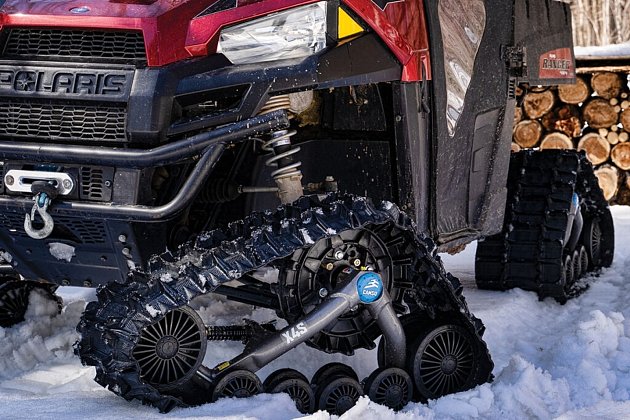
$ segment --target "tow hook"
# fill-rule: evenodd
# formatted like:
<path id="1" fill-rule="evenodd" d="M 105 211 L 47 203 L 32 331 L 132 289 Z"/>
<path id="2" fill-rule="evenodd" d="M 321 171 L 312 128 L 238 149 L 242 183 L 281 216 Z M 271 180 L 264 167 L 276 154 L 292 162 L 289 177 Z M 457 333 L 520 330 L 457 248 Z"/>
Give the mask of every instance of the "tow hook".
<path id="1" fill-rule="evenodd" d="M 32 198 L 35 202 L 30 213 L 25 215 L 24 228 L 28 236 L 34 239 L 43 239 L 47 237 L 52 233 L 54 226 L 54 222 L 52 216 L 47 211 L 48 208 L 52 200 L 50 196 L 45 192 L 39 192 Z M 35 213 L 37 212 L 44 223 L 44 226 L 40 229 L 34 229 L 32 223 L 35 219 Z"/>

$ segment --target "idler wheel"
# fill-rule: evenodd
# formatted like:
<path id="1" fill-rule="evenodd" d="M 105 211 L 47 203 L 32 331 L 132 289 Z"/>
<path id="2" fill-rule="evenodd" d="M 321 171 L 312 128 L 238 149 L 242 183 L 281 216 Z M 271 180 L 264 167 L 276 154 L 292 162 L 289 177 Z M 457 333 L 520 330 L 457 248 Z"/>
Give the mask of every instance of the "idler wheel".
<path id="1" fill-rule="evenodd" d="M 264 391 L 268 393 L 287 393 L 295 403 L 297 408 L 301 413 L 306 414 L 311 413 L 315 411 L 315 396 L 313 391 L 305 376 L 296 370 L 287 368 L 276 371 L 267 377 L 263 384 Z"/>
<path id="2" fill-rule="evenodd" d="M 395 410 L 400 410 L 410 401 L 413 390 L 413 384 L 410 375 L 402 369 L 390 367 L 392 368 L 380 368 L 376 370 L 369 376 L 365 382 L 364 388 L 365 392 L 371 400 L 379 404 L 384 405 Z"/>
<path id="3" fill-rule="evenodd" d="M 221 377 L 214 388 L 211 401 L 215 401 L 220 398 L 226 397 L 243 398 L 248 398 L 261 392 L 263 388 L 260 379 L 253 373 L 247 370 L 234 370 Z"/>
<path id="4" fill-rule="evenodd" d="M 341 374 L 329 376 L 327 381 L 322 382 L 317 388 L 315 396 L 318 408 L 326 411 L 333 415 L 341 415 L 354 406 L 363 393 L 361 386 L 356 379 Z"/>
<path id="5" fill-rule="evenodd" d="M 141 376 L 143 380 L 161 390 L 172 389 L 181 385 L 191 379 L 203 361 L 207 344 L 206 329 L 199 315 L 189 307 L 184 307 L 168 312 L 165 316 L 142 330 L 137 344 L 133 351 L 133 355 L 139 365 Z"/>
<path id="6" fill-rule="evenodd" d="M 453 324 L 445 324 L 428 331 L 425 335 L 419 336 L 409 349 L 408 368 L 418 393 L 422 400 L 434 399 L 444 395 L 469 389 L 479 382 L 476 376 L 479 370 L 480 357 L 475 339 L 468 330 L 461 326 Z"/>
<path id="7" fill-rule="evenodd" d="M 47 284 L 42 284 L 32 281 L 14 280 L 10 280 L 0 284 L 0 327 L 8 328 L 23 321 L 26 312 L 28 308 L 30 295 L 32 291 L 37 290 L 45 295 L 46 298 L 56 302 L 58 307 L 58 313 L 60 313 L 62 308 L 62 303 L 61 299 L 53 293 L 53 289 Z"/>

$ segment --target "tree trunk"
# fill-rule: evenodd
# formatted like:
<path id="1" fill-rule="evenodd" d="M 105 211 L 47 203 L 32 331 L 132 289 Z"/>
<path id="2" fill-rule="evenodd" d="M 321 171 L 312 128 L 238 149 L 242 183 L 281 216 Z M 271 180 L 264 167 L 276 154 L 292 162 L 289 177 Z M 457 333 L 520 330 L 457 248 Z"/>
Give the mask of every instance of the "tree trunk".
<path id="1" fill-rule="evenodd" d="M 523 108 L 525 113 L 529 118 L 534 119 L 541 117 L 552 109 L 554 105 L 555 99 L 554 93 L 550 89 L 545 91 L 536 93 L 536 92 L 526 94 L 523 103 Z"/>
<path id="2" fill-rule="evenodd" d="M 572 149 L 574 148 L 572 140 L 566 135 L 562 133 L 558 132 L 554 132 L 546 135 L 543 139 L 540 145 L 540 150 L 559 149 Z"/>
<path id="3" fill-rule="evenodd" d="M 593 128 L 608 128 L 617 123 L 618 115 L 615 111 L 613 106 L 610 105 L 607 100 L 597 98 L 590 101 L 583 109 L 583 119 Z"/>
<path id="4" fill-rule="evenodd" d="M 608 165 L 604 165 L 595 170 L 595 175 L 597 176 L 599 185 L 603 192 L 605 200 L 609 201 L 615 196 L 618 190 L 619 178 L 619 173 L 618 169 L 612 166 Z"/>
<path id="5" fill-rule="evenodd" d="M 626 142 L 617 144 L 612 150 L 610 154 L 612 162 L 619 168 L 623 170 L 630 170 L 630 143 Z"/>
<path id="6" fill-rule="evenodd" d="M 577 76 L 576 80 L 576 84 L 568 85 L 558 85 L 558 96 L 560 100 L 566 103 L 571 104 L 578 104 L 584 102 L 590 95 L 590 91 L 589 87 L 586 83 L 583 78 Z"/>
<path id="7" fill-rule="evenodd" d="M 583 136 L 578 143 L 578 150 L 585 150 L 587 157 L 594 165 L 598 165 L 606 161 L 610 154 L 610 143 L 596 133 L 590 133 Z"/>
<path id="8" fill-rule="evenodd" d="M 617 73 L 607 72 L 594 73 L 591 79 L 591 86 L 596 94 L 601 97 L 607 99 L 611 99 L 619 96 L 621 89 L 621 79 Z"/>
<path id="9" fill-rule="evenodd" d="M 516 143 L 523 148 L 528 148 L 535 147 L 538 143 L 541 137 L 543 130 L 541 125 L 538 121 L 532 120 L 524 120 L 515 125 L 513 134 L 513 138 Z"/>

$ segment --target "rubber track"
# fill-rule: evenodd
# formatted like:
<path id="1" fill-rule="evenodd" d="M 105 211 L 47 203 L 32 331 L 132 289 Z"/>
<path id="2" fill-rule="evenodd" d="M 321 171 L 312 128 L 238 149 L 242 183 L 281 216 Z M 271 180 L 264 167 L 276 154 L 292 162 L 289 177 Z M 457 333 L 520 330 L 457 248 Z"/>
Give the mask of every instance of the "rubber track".
<path id="1" fill-rule="evenodd" d="M 462 287 L 456 278 L 445 273 L 432 241 L 416 234 L 414 223 L 392 203 L 384 202 L 376 206 L 368 200 L 351 196 L 330 195 L 320 200 L 317 196 L 306 196 L 291 205 L 280 206 L 275 212 L 254 213 L 241 222 L 231 224 L 226 232 L 217 230 L 201 236 L 195 243 L 184 246 L 175 254 L 168 253 L 151 260 L 149 274 L 133 273 L 126 284 L 111 283 L 100 288 L 97 293 L 98 301 L 89 303 L 76 330 L 82 335 L 75 350 L 84 364 L 96 367 L 96 381 L 127 400 L 138 399 L 143 403 L 153 405 L 163 412 L 185 404 L 176 397 L 160 393 L 157 389 L 141 380 L 138 365 L 131 354 L 142 330 L 168 312 L 187 304 L 194 297 L 212 292 L 218 285 L 292 254 L 295 250 L 347 229 L 356 229 L 371 224 L 393 223 L 405 232 L 415 244 L 415 253 L 410 256 L 409 281 L 414 283 L 409 295 L 418 310 L 423 310 L 433 317 L 442 312 L 459 314 L 460 322 L 477 336 L 484 360 L 478 363 L 480 383 L 490 379 L 493 365 L 482 337 L 484 329 L 482 322 L 469 313 L 462 291 Z"/>
<path id="2" fill-rule="evenodd" d="M 600 189 L 591 164 L 582 153 L 566 150 L 528 151 L 512 153 L 508 181 L 508 197 L 503 232 L 489 237 L 478 243 L 475 268 L 477 285 L 481 288 L 503 290 L 516 287 L 537 292 L 541 298 L 553 297 L 563 301 L 573 293 L 562 283 L 563 263 L 563 242 L 568 223 L 571 201 L 574 191 L 584 202 L 582 208 L 584 217 L 593 217 L 607 211 L 608 205 Z"/>

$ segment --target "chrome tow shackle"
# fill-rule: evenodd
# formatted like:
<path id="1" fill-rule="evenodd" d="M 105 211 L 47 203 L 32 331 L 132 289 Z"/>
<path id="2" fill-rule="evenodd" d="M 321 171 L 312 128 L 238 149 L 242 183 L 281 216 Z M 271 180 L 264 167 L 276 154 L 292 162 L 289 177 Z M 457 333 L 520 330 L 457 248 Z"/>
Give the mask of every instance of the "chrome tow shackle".
<path id="1" fill-rule="evenodd" d="M 35 203 L 32 208 L 30 214 L 25 214 L 24 229 L 28 236 L 34 239 L 43 239 L 47 237 L 52 233 L 54 226 L 54 222 L 52 216 L 47 211 L 52 199 L 44 192 L 40 192 L 34 196 Z M 44 223 L 44 226 L 40 229 L 33 228 L 32 222 L 35 221 L 36 214 L 37 212 Z"/>

